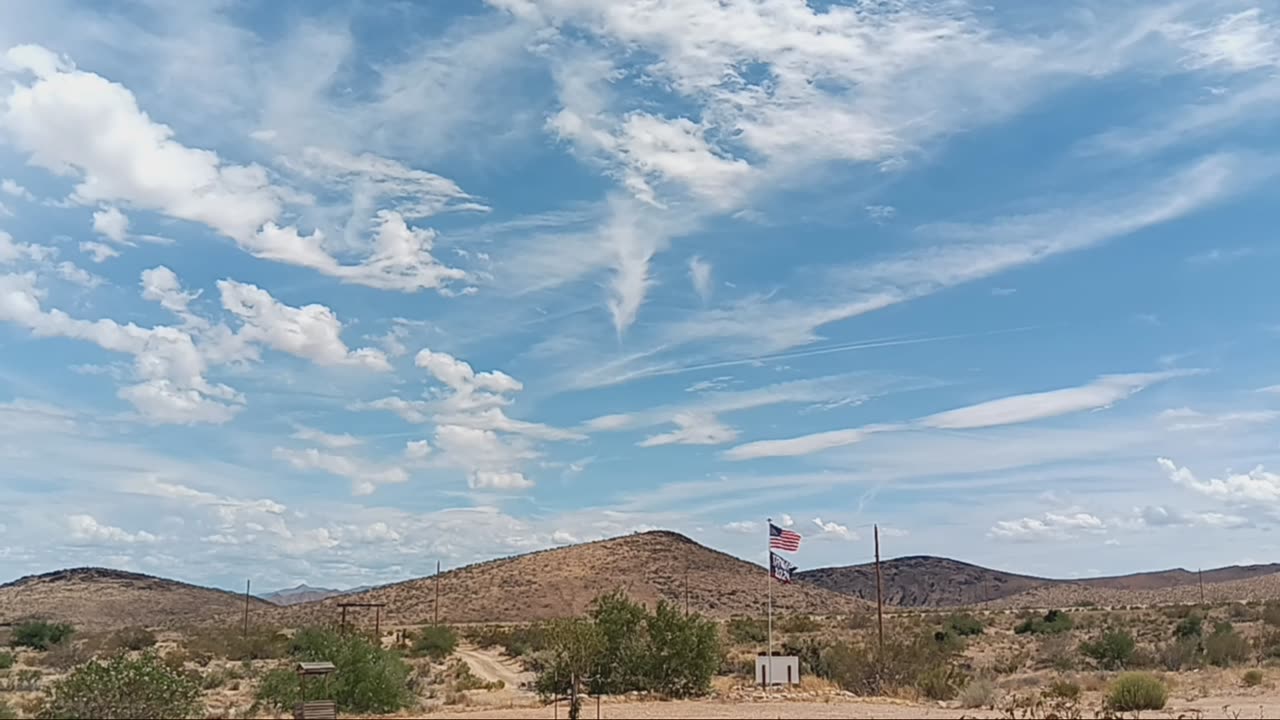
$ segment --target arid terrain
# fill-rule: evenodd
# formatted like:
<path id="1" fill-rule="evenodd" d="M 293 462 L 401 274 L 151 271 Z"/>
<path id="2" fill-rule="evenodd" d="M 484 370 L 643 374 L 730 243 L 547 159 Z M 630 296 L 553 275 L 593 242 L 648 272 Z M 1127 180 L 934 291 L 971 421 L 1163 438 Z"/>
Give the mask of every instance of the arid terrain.
<path id="1" fill-rule="evenodd" d="M 260 700 L 266 679 L 291 667 L 290 640 L 301 628 L 335 624 L 340 601 L 387 603 L 377 643 L 407 663 L 411 706 L 387 717 L 535 718 L 565 716 L 568 709 L 535 691 L 551 621 L 582 615 L 599 595 L 619 590 L 648 608 L 662 600 L 715 621 L 721 656 L 707 697 L 668 701 L 644 694 L 600 697 L 600 717 L 633 718 L 1089 717 L 1100 711 L 1121 670 L 1144 670 L 1169 689 L 1165 707 L 1144 717 L 1280 717 L 1280 596 L 1280 574 L 1266 574 L 1267 565 L 1204 572 L 1203 603 L 1197 574 L 1172 571 L 1068 582 L 1008 574 L 941 558 L 903 558 L 885 562 L 885 634 L 898 680 L 867 686 L 877 636 L 874 607 L 864 600 L 805 582 L 775 586 L 774 652 L 802 657 L 802 686 L 765 693 L 751 683 L 753 658 L 766 650 L 762 568 L 667 532 L 650 532 L 476 564 L 439 575 L 441 621 L 459 640 L 440 655 L 423 655 L 414 640 L 434 623 L 436 578 L 429 577 L 283 606 L 251 598 L 249 635 L 240 629 L 245 596 L 122 571 L 86 568 L 27 577 L 0 587 L 1 703 L 25 717 L 38 712 L 46 689 L 90 658 L 151 652 L 198 684 L 209 717 L 288 717 Z M 71 624 L 75 634 L 42 650 L 10 644 L 22 624 L 34 618 Z M 807 579 L 858 594 L 865 592 L 865 566 L 807 572 Z M 373 638 L 372 612 L 353 609 L 348 631 Z M 584 717 L 595 717 L 596 698 L 587 698 Z M 1069 620 L 1059 623 L 1046 609 L 1060 609 Z M 1004 595 L 983 603 L 984 592 Z"/>

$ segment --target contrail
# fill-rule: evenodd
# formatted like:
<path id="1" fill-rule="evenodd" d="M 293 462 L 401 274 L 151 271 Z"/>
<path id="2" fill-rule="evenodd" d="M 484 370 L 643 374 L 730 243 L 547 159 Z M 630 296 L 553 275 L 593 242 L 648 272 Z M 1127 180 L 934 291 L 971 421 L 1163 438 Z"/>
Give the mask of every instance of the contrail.
<path id="1" fill-rule="evenodd" d="M 646 377 L 673 375 L 702 370 L 797 358 L 875 348 L 920 344 L 985 337 L 1037 330 L 1040 326 L 1023 326 L 1013 328 L 972 333 L 954 334 L 914 338 L 898 336 L 808 349 L 798 351 L 756 356 L 742 359 L 721 361 L 660 370 L 637 374 L 630 379 Z"/>

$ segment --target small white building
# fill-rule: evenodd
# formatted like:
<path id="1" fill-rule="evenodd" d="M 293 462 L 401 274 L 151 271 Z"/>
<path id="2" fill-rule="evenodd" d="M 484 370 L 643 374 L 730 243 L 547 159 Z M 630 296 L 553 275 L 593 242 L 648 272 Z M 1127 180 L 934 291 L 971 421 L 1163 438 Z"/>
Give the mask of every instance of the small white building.
<path id="1" fill-rule="evenodd" d="M 757 656 L 755 678 L 756 683 L 760 685 L 798 685 L 800 681 L 799 660 L 797 656 L 771 656 L 761 655 Z"/>

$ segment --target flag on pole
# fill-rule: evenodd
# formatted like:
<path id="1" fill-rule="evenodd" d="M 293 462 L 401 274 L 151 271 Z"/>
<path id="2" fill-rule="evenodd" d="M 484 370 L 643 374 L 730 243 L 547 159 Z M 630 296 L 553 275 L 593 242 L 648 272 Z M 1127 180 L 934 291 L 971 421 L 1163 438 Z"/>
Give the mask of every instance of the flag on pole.
<path id="1" fill-rule="evenodd" d="M 796 570 L 796 566 L 780 556 L 770 551 L 771 569 L 771 573 L 774 578 L 785 584 L 790 584 L 792 581 L 792 573 Z"/>
<path id="2" fill-rule="evenodd" d="M 801 540 L 801 535 L 793 531 L 783 529 L 769 522 L 769 546 L 772 551 L 774 549 L 789 552 L 794 552 L 798 551 Z"/>

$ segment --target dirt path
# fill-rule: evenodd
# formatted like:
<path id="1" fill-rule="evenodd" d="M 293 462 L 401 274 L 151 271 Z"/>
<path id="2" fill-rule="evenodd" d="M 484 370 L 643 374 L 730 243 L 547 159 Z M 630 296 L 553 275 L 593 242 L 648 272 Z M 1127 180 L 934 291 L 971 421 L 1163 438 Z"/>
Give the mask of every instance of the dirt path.
<path id="1" fill-rule="evenodd" d="M 518 689 L 533 678 L 532 674 L 525 671 L 513 660 L 490 651 L 480 649 L 468 644 L 461 644 L 455 650 L 455 654 L 467 663 L 473 674 L 489 682 L 501 680 L 507 688 Z"/>

